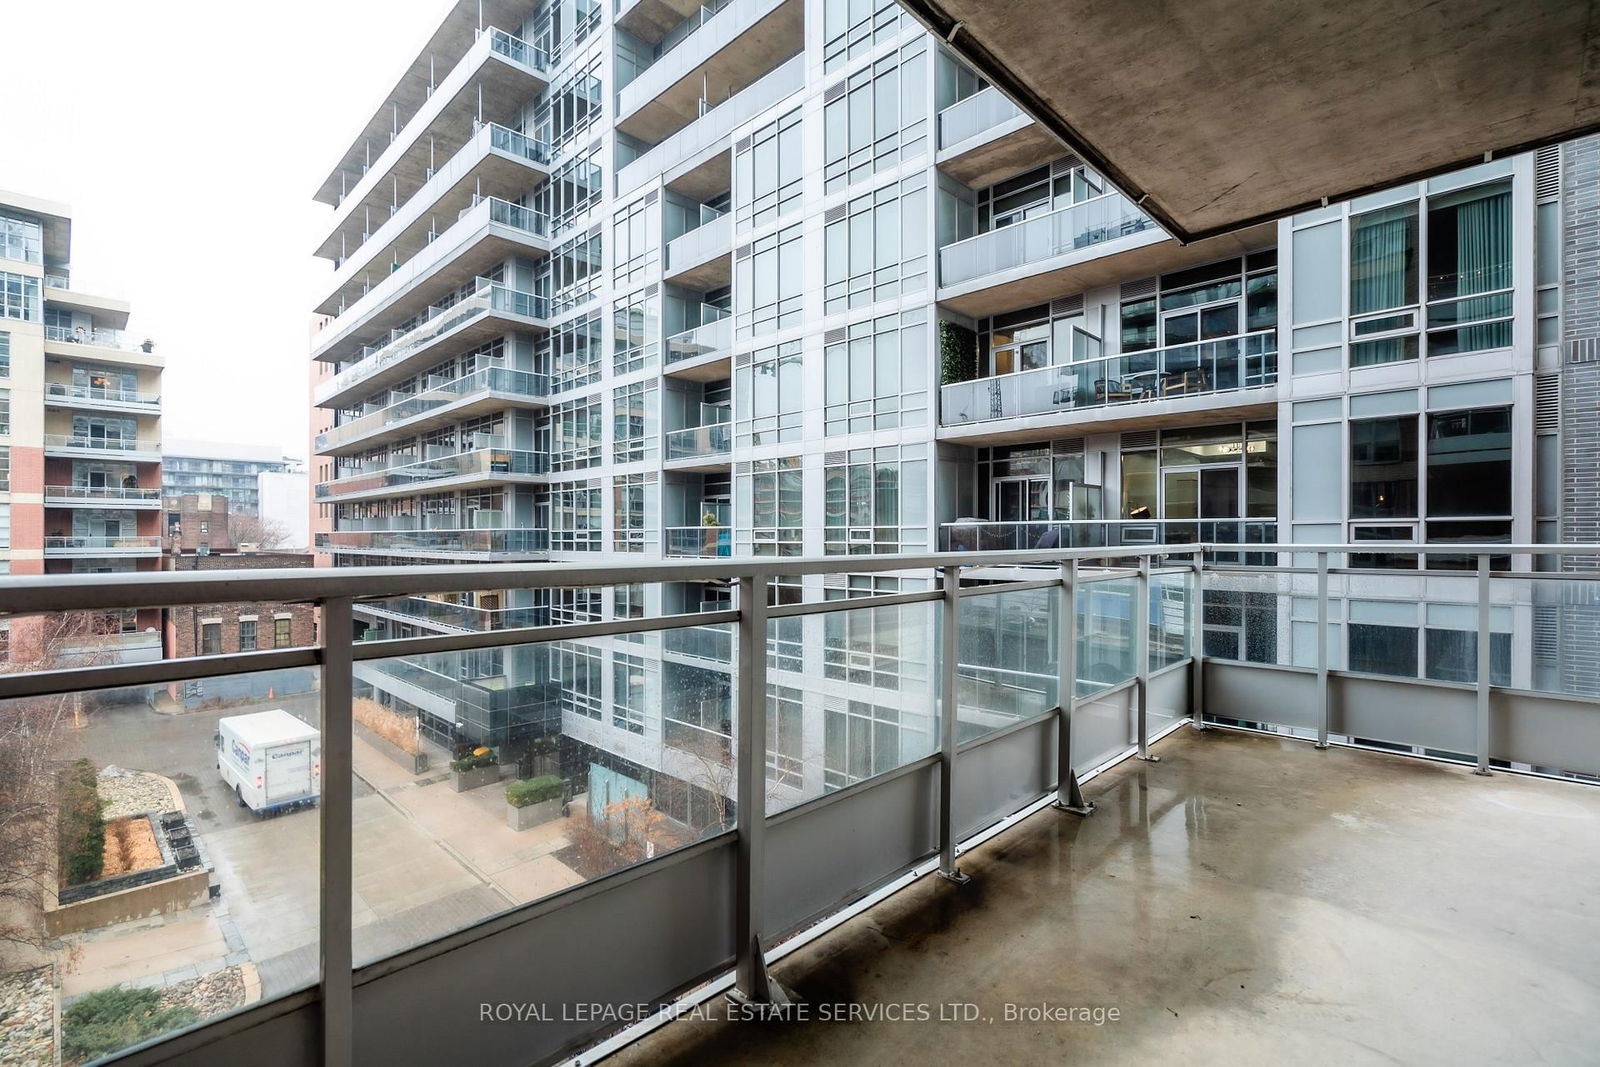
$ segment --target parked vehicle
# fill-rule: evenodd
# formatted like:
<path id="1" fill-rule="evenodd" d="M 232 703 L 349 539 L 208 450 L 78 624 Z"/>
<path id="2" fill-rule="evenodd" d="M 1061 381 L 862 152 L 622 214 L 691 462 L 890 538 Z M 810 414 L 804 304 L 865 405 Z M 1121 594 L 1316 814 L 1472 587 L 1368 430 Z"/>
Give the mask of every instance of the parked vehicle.
<path id="1" fill-rule="evenodd" d="M 260 814 L 316 804 L 320 795 L 320 731 L 281 708 L 252 714 L 220 718 L 215 739 L 218 769 L 224 783 L 234 791 L 240 805 Z"/>

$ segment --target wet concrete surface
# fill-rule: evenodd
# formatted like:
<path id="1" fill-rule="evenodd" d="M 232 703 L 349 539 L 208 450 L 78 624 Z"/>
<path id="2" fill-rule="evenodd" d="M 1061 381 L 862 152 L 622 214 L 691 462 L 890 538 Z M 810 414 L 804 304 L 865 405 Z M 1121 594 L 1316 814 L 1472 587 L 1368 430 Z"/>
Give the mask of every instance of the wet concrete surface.
<path id="1" fill-rule="evenodd" d="M 1456 766 L 1216 730 L 1180 731 L 1159 745 L 1160 763 L 1125 762 L 1085 787 L 1100 810 L 1087 820 L 1045 809 L 961 858 L 970 886 L 926 878 L 776 964 L 773 974 L 802 1001 L 781 1021 L 738 1021 L 721 998 L 617 1053 L 611 1064 L 1022 1063 L 1596 1063 L 1600 978 L 1600 788 L 1502 774 L 1482 779 Z"/>

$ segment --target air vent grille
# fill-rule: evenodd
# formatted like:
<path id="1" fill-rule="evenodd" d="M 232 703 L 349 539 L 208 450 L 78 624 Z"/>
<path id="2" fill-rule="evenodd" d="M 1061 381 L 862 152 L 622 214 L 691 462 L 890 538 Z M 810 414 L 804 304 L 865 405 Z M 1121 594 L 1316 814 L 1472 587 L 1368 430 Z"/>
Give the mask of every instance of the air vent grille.
<path id="1" fill-rule="evenodd" d="M 1561 145 L 1553 145 L 1540 148 L 1535 155 L 1535 195 L 1538 200 L 1555 199 L 1560 193 Z"/>
<path id="2" fill-rule="evenodd" d="M 1539 376 L 1535 380 L 1535 429 L 1539 432 L 1557 432 L 1560 426 L 1560 376 L 1552 374 Z"/>
<path id="3" fill-rule="evenodd" d="M 1154 295 L 1157 290 L 1157 280 L 1154 276 L 1147 278 L 1125 283 L 1121 287 L 1121 296 L 1123 300 L 1137 299 Z"/>
<path id="4" fill-rule="evenodd" d="M 1130 432 L 1121 434 L 1121 446 L 1123 450 L 1135 449 L 1152 448 L 1156 446 L 1158 441 L 1158 431 L 1150 430 L 1146 431 Z"/>
<path id="5" fill-rule="evenodd" d="M 1052 317 L 1059 317 L 1077 314 L 1083 312 L 1084 302 L 1082 294 L 1072 296 L 1059 298 L 1051 302 L 1050 313 Z"/>

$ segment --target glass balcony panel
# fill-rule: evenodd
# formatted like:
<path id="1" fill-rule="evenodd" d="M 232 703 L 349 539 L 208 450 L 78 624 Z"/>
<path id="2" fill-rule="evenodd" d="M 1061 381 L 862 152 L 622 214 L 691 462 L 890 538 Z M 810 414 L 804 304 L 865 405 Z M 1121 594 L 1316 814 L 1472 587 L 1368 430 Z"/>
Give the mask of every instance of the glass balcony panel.
<path id="1" fill-rule="evenodd" d="M 665 362 L 669 365 L 673 363 L 728 352 L 732 343 L 732 313 L 724 309 L 711 308 L 707 305 L 702 307 L 706 313 L 717 313 L 717 317 L 696 327 L 683 331 L 668 338 Z"/>
<path id="2" fill-rule="evenodd" d="M 458 402 L 476 393 L 501 393 L 517 397 L 544 398 L 549 392 L 549 375 L 491 366 L 403 399 L 320 434 L 316 446 L 321 450 L 360 439 L 384 428 Z"/>
<path id="3" fill-rule="evenodd" d="M 995 88 L 991 86 L 944 109 L 939 114 L 939 148 L 943 150 L 959 144 L 1003 123 L 1022 116 L 1023 112 Z"/>
<path id="4" fill-rule="evenodd" d="M 1076 597 L 1078 646 L 1077 689 L 1080 698 L 1115 686 L 1134 678 L 1138 672 L 1138 662 L 1134 610 L 1139 581 L 1135 575 L 1082 583 Z"/>
<path id="5" fill-rule="evenodd" d="M 957 705 L 959 740 L 967 741 L 1016 722 L 1037 716 L 1057 705 L 1059 682 L 1059 590 L 1038 589 L 961 598 Z"/>
<path id="6" fill-rule="evenodd" d="M 1155 223 L 1118 192 L 1091 199 L 1038 217 L 970 237 L 942 247 L 939 252 L 939 283 L 946 288 L 987 275 L 1053 259 L 1113 240 L 1155 229 Z"/>
<path id="7" fill-rule="evenodd" d="M 402 554 L 408 552 L 480 554 L 533 554 L 548 551 L 548 531 L 534 529 L 463 529 L 459 530 L 341 530 L 317 534 L 316 547 L 324 551 L 347 550 Z"/>
<path id="8" fill-rule="evenodd" d="M 664 555 L 671 558 L 697 557 L 701 558 L 726 557 L 731 554 L 732 530 L 728 525 L 669 527 L 664 530 Z"/>
<path id="9" fill-rule="evenodd" d="M 731 423 L 727 422 L 669 431 L 665 435 L 665 460 L 677 460 L 707 458 L 728 455 L 731 449 Z"/>
<path id="10" fill-rule="evenodd" d="M 352 474 L 317 486 L 317 498 L 330 498 L 359 492 L 415 485 L 448 478 L 476 475 L 530 475 L 546 473 L 548 466 L 548 453 L 492 448 L 484 448 Z"/>

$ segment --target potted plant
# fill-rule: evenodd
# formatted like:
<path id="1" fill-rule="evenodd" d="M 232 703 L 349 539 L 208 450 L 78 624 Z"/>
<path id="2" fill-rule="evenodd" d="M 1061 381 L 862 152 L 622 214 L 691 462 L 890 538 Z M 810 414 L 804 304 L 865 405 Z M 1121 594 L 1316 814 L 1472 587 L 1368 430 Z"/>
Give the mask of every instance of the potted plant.
<path id="1" fill-rule="evenodd" d="M 450 766 L 452 787 L 457 793 L 496 783 L 501 779 L 497 756 L 491 748 L 479 747 L 451 761 Z"/>
<path id="2" fill-rule="evenodd" d="M 564 787 L 561 778 L 555 775 L 544 775 L 526 780 L 509 783 L 505 789 L 507 826 L 513 830 L 521 831 L 554 819 L 560 816 L 563 804 Z"/>

